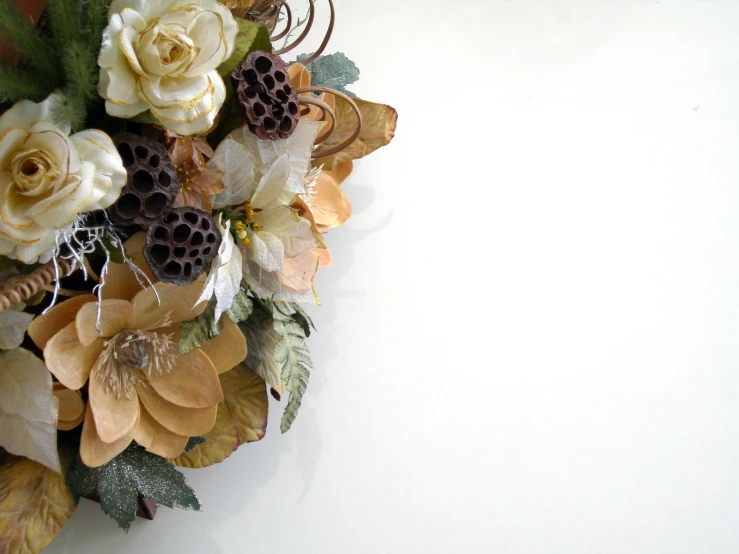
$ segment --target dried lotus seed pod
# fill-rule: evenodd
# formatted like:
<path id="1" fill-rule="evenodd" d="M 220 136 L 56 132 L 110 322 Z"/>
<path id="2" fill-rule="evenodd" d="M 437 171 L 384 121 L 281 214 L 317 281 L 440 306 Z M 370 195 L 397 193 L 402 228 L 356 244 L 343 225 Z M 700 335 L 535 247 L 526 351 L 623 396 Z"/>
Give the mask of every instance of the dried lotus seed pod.
<path id="1" fill-rule="evenodd" d="M 283 61 L 278 57 L 263 51 L 255 51 L 248 55 L 245 61 L 234 69 L 231 75 L 237 106 L 250 131 L 263 140 L 287 139 L 295 129 L 300 118 L 298 99 L 292 86 Z"/>
<path id="2" fill-rule="evenodd" d="M 117 201 L 109 208 L 108 212 L 112 220 L 119 225 L 127 226 L 135 224 L 145 226 L 160 220 L 173 205 L 179 190 L 179 179 L 166 148 L 156 141 L 129 133 L 121 132 L 111 137 L 120 155 L 128 174 L 128 181 Z"/>
<path id="3" fill-rule="evenodd" d="M 171 209 L 162 220 L 151 225 L 147 232 L 144 255 L 155 276 L 161 281 L 186 286 L 196 280 L 209 265 L 217 254 L 222 238 L 211 215 L 205 211 L 188 206 Z"/>

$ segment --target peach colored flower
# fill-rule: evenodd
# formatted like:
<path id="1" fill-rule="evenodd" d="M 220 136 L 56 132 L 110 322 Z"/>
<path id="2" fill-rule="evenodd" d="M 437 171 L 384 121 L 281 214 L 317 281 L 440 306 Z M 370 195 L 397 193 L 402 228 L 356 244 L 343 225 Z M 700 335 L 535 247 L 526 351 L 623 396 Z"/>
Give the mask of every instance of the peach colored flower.
<path id="1" fill-rule="evenodd" d="M 38 347 L 43 349 L 47 367 L 63 386 L 76 391 L 88 384 L 89 399 L 84 420 L 80 450 L 82 460 L 87 466 L 95 467 L 105 464 L 121 452 L 134 440 L 151 452 L 164 457 L 175 457 L 181 453 L 190 437 L 206 434 L 215 424 L 217 405 L 224 398 L 218 375 L 231 369 L 246 358 L 246 342 L 238 327 L 225 317 L 221 335 L 186 355 L 179 355 L 180 322 L 193 319 L 204 310 L 204 302 L 192 309 L 202 290 L 204 277 L 187 286 L 159 283 L 142 291 L 127 266 L 113 263 L 106 278 L 112 286 L 104 286 L 98 332 L 96 328 L 97 304 L 93 295 L 75 297 L 63 302 L 34 320 L 28 332 Z M 142 269 L 149 270 L 139 253 L 146 237 L 141 232 L 128 241 L 125 248 Z"/>
<path id="2" fill-rule="evenodd" d="M 218 173 L 206 167 L 206 162 L 215 154 L 208 144 L 201 138 L 173 137 L 169 149 L 169 153 L 180 180 L 180 191 L 175 202 L 175 206 L 187 205 L 211 211 L 213 206 L 209 197 L 224 191 L 224 185 Z"/>

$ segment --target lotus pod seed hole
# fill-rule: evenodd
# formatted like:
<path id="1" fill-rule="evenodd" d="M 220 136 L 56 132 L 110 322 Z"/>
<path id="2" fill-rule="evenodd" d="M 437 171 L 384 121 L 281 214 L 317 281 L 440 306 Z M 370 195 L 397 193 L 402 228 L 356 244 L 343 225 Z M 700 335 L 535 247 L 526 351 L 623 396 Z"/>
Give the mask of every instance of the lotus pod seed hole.
<path id="1" fill-rule="evenodd" d="M 267 58 L 268 57 L 263 56 L 259 56 L 255 61 L 254 65 L 256 69 L 259 73 L 264 75 L 270 71 L 272 67 L 272 61 Z"/>
<path id="2" fill-rule="evenodd" d="M 286 75 L 283 71 L 279 70 L 279 71 L 274 72 L 275 77 L 278 82 L 283 84 L 286 80 Z"/>
<path id="3" fill-rule="evenodd" d="M 178 244 L 182 244 L 186 242 L 190 236 L 190 227 L 185 224 L 181 224 L 176 226 L 173 232 L 173 242 Z"/>
<path id="4" fill-rule="evenodd" d="M 159 226 L 155 228 L 153 236 L 155 240 L 161 242 L 165 242 L 169 240 L 169 231 L 165 227 Z"/>
<path id="5" fill-rule="evenodd" d="M 163 273 L 168 277 L 173 278 L 180 276 L 182 269 L 181 265 L 175 261 L 169 261 L 163 269 Z"/>
<path id="6" fill-rule="evenodd" d="M 145 147 L 141 146 L 136 146 L 135 148 L 135 152 L 137 157 L 143 159 L 147 157 L 148 155 L 148 151 Z"/>
<path id="7" fill-rule="evenodd" d="M 133 189 L 137 192 L 141 194 L 147 194 L 151 192 L 154 188 L 154 181 L 152 175 L 144 170 L 140 170 L 134 174 L 131 180 L 131 184 Z"/>
<path id="8" fill-rule="evenodd" d="M 263 104 L 262 104 L 258 102 L 254 104 L 253 108 L 254 112 L 257 117 L 261 117 L 265 115 L 266 113 L 266 109 Z"/>
<path id="9" fill-rule="evenodd" d="M 123 164 L 125 168 L 129 168 L 133 165 L 135 161 L 133 153 L 130 146 L 123 143 L 119 144 L 117 149 L 122 160 Z"/>
<path id="10" fill-rule="evenodd" d="M 167 207 L 167 196 L 161 192 L 156 192 L 146 199 L 144 212 L 147 217 L 154 217 L 162 213 L 162 211 Z"/>
<path id="11" fill-rule="evenodd" d="M 116 208 L 121 217 L 128 219 L 135 217 L 140 212 L 141 206 L 141 200 L 134 194 L 130 193 L 122 196 L 117 203 Z"/>
<path id="12" fill-rule="evenodd" d="M 161 160 L 159 156 L 155 154 L 155 155 L 151 156 L 149 160 L 149 165 L 153 168 L 158 168 Z"/>
<path id="13" fill-rule="evenodd" d="M 169 186 L 172 182 L 172 180 L 169 174 L 163 171 L 159 173 L 158 178 L 159 184 L 164 187 L 169 187 Z"/>
<path id="14" fill-rule="evenodd" d="M 157 265 L 161 265 L 165 263 L 170 257 L 170 250 L 168 246 L 159 244 L 152 245 L 150 250 L 150 254 L 152 258 Z"/>
<path id="15" fill-rule="evenodd" d="M 181 258 L 185 257 L 186 253 L 186 248 L 182 247 L 176 247 L 173 252 L 175 258 Z"/>
<path id="16" fill-rule="evenodd" d="M 190 242 L 191 246 L 197 247 L 203 244 L 203 236 L 201 232 L 197 231 L 195 231 L 192 236 Z"/>

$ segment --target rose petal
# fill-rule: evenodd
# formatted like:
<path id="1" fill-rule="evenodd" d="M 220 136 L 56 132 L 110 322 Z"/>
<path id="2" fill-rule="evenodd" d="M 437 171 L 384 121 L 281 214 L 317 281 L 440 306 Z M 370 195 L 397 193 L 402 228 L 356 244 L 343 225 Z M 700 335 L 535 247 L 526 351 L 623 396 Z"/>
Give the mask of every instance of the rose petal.
<path id="1" fill-rule="evenodd" d="M 44 314 L 38 316 L 33 320 L 28 328 L 27 332 L 38 348 L 42 350 L 45 348 L 47 343 L 53 336 L 75 320 L 76 315 L 82 306 L 88 303 L 97 301 L 96 297 L 92 295 L 83 295 L 72 297 L 57 304 Z"/>
<path id="2" fill-rule="evenodd" d="M 104 347 L 104 339 L 98 339 L 86 347 L 78 341 L 76 326 L 74 322 L 68 325 L 48 341 L 44 350 L 44 359 L 49 370 L 57 379 L 69 389 L 78 390 L 87 382 L 93 367 Z"/>
<path id="3" fill-rule="evenodd" d="M 138 394 L 144 407 L 156 421 L 172 432 L 184 436 L 201 436 L 209 431 L 215 423 L 218 404 L 204 408 L 189 408 L 178 406 L 164 399 L 151 387 L 145 384 L 139 384 L 137 388 Z"/>
<path id="4" fill-rule="evenodd" d="M 125 450 L 129 445 L 133 439 L 136 429 L 136 425 L 127 435 L 112 443 L 106 443 L 101 440 L 96 429 L 94 416 L 90 404 L 88 403 L 82 431 L 80 449 L 80 455 L 84 464 L 90 467 L 98 467 L 103 465 Z"/>
<path id="5" fill-rule="evenodd" d="M 200 349 L 210 360 L 219 374 L 226 372 L 245 360 L 247 355 L 247 344 L 243 334 L 238 327 L 228 316 L 223 319 L 223 327 L 221 332 L 218 336 L 202 345 Z"/>
<path id="6" fill-rule="evenodd" d="M 129 311 L 132 305 L 127 301 L 110 299 L 102 301 L 99 307 L 97 303 L 89 303 L 82 306 L 77 314 L 75 321 L 79 340 L 84 347 L 101 338 L 111 338 L 127 328 Z M 97 327 L 98 307 L 100 314 L 99 324 L 100 332 Z"/>

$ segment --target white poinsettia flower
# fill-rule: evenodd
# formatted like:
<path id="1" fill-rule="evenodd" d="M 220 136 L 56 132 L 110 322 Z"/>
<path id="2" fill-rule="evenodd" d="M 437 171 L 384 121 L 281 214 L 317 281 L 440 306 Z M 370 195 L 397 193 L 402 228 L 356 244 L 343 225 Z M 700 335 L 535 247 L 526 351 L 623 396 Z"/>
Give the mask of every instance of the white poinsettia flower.
<path id="1" fill-rule="evenodd" d="M 106 101 L 106 112 L 115 117 L 130 118 L 148 110 L 167 128 L 183 135 L 205 132 L 212 126 L 226 96 L 226 89 L 217 69 L 233 52 L 238 26 L 230 11 L 216 0 L 113 0 L 110 4 L 107 27 L 104 32 L 102 46 L 98 61 L 100 68 L 99 92 Z"/>
<path id="2" fill-rule="evenodd" d="M 217 256 L 212 263 L 211 269 L 200 297 L 194 304 L 197 305 L 204 301 L 209 301 L 214 295 L 216 299 L 215 321 L 219 321 L 222 314 L 232 307 L 234 298 L 239 292 L 242 279 L 242 256 L 240 250 L 236 247 L 233 237 L 230 232 L 230 221 L 226 221 L 225 227 L 222 222 L 222 214 L 219 214 L 216 224 L 222 235 L 222 240 Z"/>
<path id="3" fill-rule="evenodd" d="M 19 347 L 22 343 L 27 329 L 34 317 L 33 315 L 23 312 L 25 305 L 21 303 L 12 307 L 11 309 L 0 312 L 0 350 L 11 350 Z"/>
<path id="4" fill-rule="evenodd" d="M 263 209 L 271 205 L 285 205 L 291 203 L 295 196 L 305 192 L 305 178 L 310 169 L 311 155 L 315 139 L 324 123 L 304 119 L 299 122 L 294 132 L 288 139 L 272 141 L 261 140 L 249 131 L 245 126 L 232 132 L 218 147 L 207 167 L 220 173 L 225 187 L 223 192 L 213 197 L 213 207 L 219 209 L 251 202 L 254 209 Z"/>
<path id="5" fill-rule="evenodd" d="M 127 174 L 117 150 L 109 137 L 100 130 L 86 130 L 69 136 L 69 129 L 61 129 L 52 122 L 51 111 L 55 100 L 53 95 L 40 104 L 22 100 L 0 117 L 0 254 L 28 263 L 48 260 L 55 241 L 56 232 L 70 225 L 79 214 L 106 208 L 115 202 L 127 180 Z"/>

